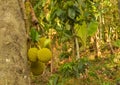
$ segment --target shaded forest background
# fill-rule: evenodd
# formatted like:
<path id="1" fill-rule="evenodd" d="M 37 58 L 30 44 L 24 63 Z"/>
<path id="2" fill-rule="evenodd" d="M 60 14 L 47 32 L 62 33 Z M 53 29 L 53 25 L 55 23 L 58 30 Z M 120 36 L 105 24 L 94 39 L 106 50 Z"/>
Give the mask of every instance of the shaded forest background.
<path id="1" fill-rule="evenodd" d="M 50 40 L 49 44 L 50 44 L 49 48 L 52 52 L 52 58 L 50 62 L 48 63 L 45 71 L 42 75 L 37 77 L 33 77 L 33 81 L 32 84 L 38 84 L 38 85 L 42 83 L 42 85 L 112 85 L 116 84 L 119 85 L 120 77 L 119 68 L 120 70 L 119 64 L 120 66 L 120 29 L 120 1 L 118 0 L 26 0 L 25 3 L 25 10 L 27 17 L 27 21 L 26 19 L 27 25 L 27 31 L 30 36 L 29 47 L 34 46 L 36 42 L 39 42 L 39 39 L 45 37 Z M 39 78 L 42 76 L 43 79 Z M 33 33 L 33 29 L 34 29 L 34 33 Z"/>

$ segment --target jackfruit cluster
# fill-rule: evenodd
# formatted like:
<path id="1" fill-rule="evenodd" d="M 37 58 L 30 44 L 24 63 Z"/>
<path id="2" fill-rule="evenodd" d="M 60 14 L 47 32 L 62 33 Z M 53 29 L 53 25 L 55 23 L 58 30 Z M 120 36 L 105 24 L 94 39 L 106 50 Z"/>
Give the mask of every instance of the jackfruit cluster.
<path id="1" fill-rule="evenodd" d="M 51 60 L 52 56 L 52 52 L 47 48 L 43 48 L 39 49 L 35 47 L 31 48 L 28 50 L 28 58 L 30 62 L 31 60 L 31 71 L 33 75 L 38 75 L 42 74 L 45 68 L 45 63 L 49 62 Z"/>

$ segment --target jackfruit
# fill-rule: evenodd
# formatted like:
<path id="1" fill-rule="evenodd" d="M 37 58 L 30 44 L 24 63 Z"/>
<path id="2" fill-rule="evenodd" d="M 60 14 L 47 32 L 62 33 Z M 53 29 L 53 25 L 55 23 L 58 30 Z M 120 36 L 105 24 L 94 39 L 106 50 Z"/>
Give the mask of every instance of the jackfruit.
<path id="1" fill-rule="evenodd" d="M 42 37 L 41 39 L 40 37 L 37 43 L 37 46 L 41 48 L 46 48 L 44 47 L 50 48 L 50 46 L 51 40 L 48 38 Z"/>
<path id="2" fill-rule="evenodd" d="M 47 63 L 52 57 L 52 52 L 47 48 L 43 48 L 39 50 L 38 49 L 38 53 L 37 57 L 38 55 L 38 60 L 44 63 Z"/>
<path id="3" fill-rule="evenodd" d="M 44 46 L 44 44 L 46 39 L 47 38 L 43 37 L 39 39 L 37 43 L 38 47 L 40 46 L 42 49 Z"/>
<path id="4" fill-rule="evenodd" d="M 36 76 L 39 75 L 40 75 L 44 72 L 45 68 L 45 63 L 43 63 L 39 61 L 35 62 L 32 62 L 31 65 L 31 70 L 32 74 Z"/>
<path id="5" fill-rule="evenodd" d="M 38 49 L 34 47 L 32 49 L 31 47 L 28 51 L 28 57 L 31 62 L 33 62 L 37 61 L 37 55 Z"/>

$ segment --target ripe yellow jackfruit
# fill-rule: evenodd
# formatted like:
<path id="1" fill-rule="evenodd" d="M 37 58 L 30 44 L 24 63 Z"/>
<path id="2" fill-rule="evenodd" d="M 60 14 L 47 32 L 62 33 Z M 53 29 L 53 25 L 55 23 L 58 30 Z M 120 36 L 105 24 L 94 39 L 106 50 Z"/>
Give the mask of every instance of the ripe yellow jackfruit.
<path id="1" fill-rule="evenodd" d="M 37 55 L 38 49 L 34 47 L 35 48 L 30 48 L 28 51 L 28 57 L 31 62 L 33 62 L 37 61 Z"/>
<path id="2" fill-rule="evenodd" d="M 32 74 L 37 76 L 38 75 L 42 74 L 44 72 L 45 68 L 45 63 L 43 63 L 39 61 L 35 62 L 32 62 L 31 65 L 31 70 Z"/>
<path id="3" fill-rule="evenodd" d="M 52 56 L 52 52 L 47 48 L 43 48 L 39 50 L 38 51 L 38 55 L 37 53 L 38 59 L 38 60 L 44 63 L 46 63 L 50 60 Z"/>

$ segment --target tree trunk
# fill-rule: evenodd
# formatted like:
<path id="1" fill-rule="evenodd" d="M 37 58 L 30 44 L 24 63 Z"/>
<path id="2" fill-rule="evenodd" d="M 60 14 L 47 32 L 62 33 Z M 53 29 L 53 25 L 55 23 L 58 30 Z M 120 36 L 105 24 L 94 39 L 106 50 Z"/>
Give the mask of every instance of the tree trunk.
<path id="1" fill-rule="evenodd" d="M 24 21 L 19 4 L 18 0 L 0 0 L 0 85 L 30 85 L 29 80 L 29 74 L 28 69 L 29 71 L 27 64 L 27 40 L 25 26 Z"/>
<path id="2" fill-rule="evenodd" d="M 118 5 L 119 17 L 120 18 L 120 0 L 118 0 Z M 120 19 L 119 19 L 119 20 L 120 20 Z"/>

